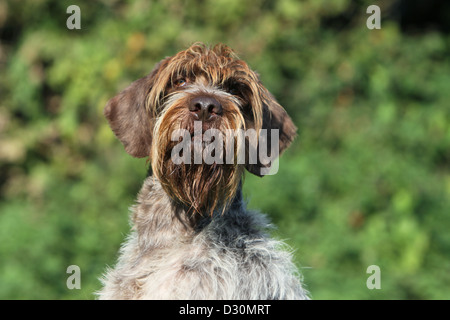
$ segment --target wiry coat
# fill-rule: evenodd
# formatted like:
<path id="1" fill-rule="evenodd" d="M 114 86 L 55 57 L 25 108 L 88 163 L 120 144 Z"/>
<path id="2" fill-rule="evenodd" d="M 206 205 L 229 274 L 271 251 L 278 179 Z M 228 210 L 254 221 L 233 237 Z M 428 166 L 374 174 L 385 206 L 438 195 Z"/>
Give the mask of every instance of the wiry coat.
<path id="1" fill-rule="evenodd" d="M 118 262 L 114 269 L 109 269 L 103 279 L 104 286 L 98 294 L 100 299 L 308 299 L 307 291 L 301 286 L 296 269 L 291 260 L 291 256 L 284 243 L 269 238 L 266 232 L 270 227 L 265 216 L 257 212 L 247 210 L 240 188 L 226 213 L 216 213 L 211 217 L 200 217 L 195 223 L 189 219 L 184 209 L 173 202 L 164 191 L 156 178 L 150 176 L 145 181 L 138 197 L 137 204 L 132 207 L 132 232 L 121 249 Z"/>
<path id="2" fill-rule="evenodd" d="M 114 133 L 123 144 L 127 152 L 134 157 L 150 157 L 153 174 L 147 178 L 140 192 L 137 203 L 132 209 L 132 232 L 121 249 L 119 260 L 114 269 L 109 269 L 103 279 L 104 286 L 99 293 L 99 299 L 304 299 L 308 297 L 300 282 L 298 274 L 284 243 L 268 238 L 269 225 L 264 215 L 247 209 L 242 197 L 241 182 L 244 170 L 261 177 L 271 166 L 259 152 L 264 149 L 275 158 L 287 148 L 296 136 L 296 127 L 285 110 L 262 84 L 257 74 L 226 45 L 217 45 L 211 48 L 198 43 L 172 56 L 164 59 L 146 76 L 133 82 L 130 86 L 108 101 L 103 112 Z M 254 130 L 256 138 L 264 130 L 267 134 L 266 143 L 237 134 L 231 139 L 235 146 L 227 150 L 226 139 L 214 139 L 215 145 L 224 147 L 213 151 L 219 158 L 211 162 L 195 163 L 195 153 L 208 142 L 205 137 L 210 129 L 217 130 L 223 135 L 245 129 Z M 195 148 L 181 151 L 187 160 L 194 155 L 194 163 L 174 161 L 172 153 L 180 141 L 172 136 L 180 128 L 187 132 L 186 139 Z M 237 156 L 241 146 L 245 151 L 242 164 Z M 200 122 L 201 132 L 196 136 L 195 124 Z M 229 163 L 220 160 L 228 159 L 228 154 L 233 161 Z"/>

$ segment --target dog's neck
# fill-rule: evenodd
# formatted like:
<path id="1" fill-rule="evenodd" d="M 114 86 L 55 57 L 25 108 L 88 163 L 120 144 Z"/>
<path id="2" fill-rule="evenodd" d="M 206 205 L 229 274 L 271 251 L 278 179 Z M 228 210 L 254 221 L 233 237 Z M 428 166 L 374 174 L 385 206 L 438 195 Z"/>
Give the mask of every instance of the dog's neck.
<path id="1" fill-rule="evenodd" d="M 228 205 L 228 209 L 236 209 L 242 206 L 243 202 L 242 185 L 242 178 L 235 193 L 235 194 L 231 201 Z M 181 204 L 176 203 L 178 202 L 173 202 L 175 206 L 179 206 L 179 209 L 182 210 L 185 215 L 189 215 L 186 213 L 191 210 L 188 206 L 184 206 Z M 153 171 L 151 166 L 149 166 L 147 171 L 146 178 L 153 176 Z M 214 212 L 213 216 L 218 215 L 220 211 L 220 213 L 224 213 L 222 209 L 224 207 L 220 207 Z M 155 180 L 157 180 L 156 177 Z"/>
<path id="2" fill-rule="evenodd" d="M 137 230 L 139 244 L 142 249 L 149 249 L 168 246 L 176 244 L 194 236 L 203 229 L 214 219 L 218 219 L 229 211 L 236 212 L 244 205 L 242 191 L 242 183 L 241 181 L 235 195 L 225 211 L 221 208 L 216 209 L 211 217 L 207 214 L 191 213 L 189 208 L 170 198 L 162 187 L 158 179 L 151 174 L 150 168 L 147 177 L 138 195 L 137 204 L 132 207 L 132 221 L 134 225 L 133 229 Z"/>

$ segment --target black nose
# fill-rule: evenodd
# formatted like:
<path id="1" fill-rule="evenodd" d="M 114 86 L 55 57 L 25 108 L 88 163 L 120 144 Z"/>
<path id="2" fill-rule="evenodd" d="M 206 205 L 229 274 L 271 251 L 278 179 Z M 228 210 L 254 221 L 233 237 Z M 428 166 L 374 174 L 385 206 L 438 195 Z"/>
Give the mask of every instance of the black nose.
<path id="1" fill-rule="evenodd" d="M 215 116 L 220 116 L 222 113 L 222 106 L 215 98 L 207 96 L 199 96 L 190 101 L 189 110 L 198 117 L 199 120 L 209 120 Z"/>

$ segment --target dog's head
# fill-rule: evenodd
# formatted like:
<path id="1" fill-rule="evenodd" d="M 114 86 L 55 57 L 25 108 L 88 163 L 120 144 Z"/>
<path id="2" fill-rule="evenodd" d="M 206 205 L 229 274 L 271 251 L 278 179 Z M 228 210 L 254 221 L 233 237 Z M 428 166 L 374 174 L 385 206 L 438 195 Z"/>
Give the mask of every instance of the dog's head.
<path id="1" fill-rule="evenodd" d="M 109 101 L 103 111 L 114 133 L 124 145 L 127 152 L 135 157 L 150 157 L 153 171 L 168 194 L 175 200 L 179 201 L 199 213 L 206 211 L 210 213 L 218 206 L 225 207 L 233 197 L 245 168 L 251 173 L 261 176 L 270 164 L 261 155 L 262 140 L 266 144 L 264 148 L 268 156 L 281 154 L 290 144 L 296 135 L 296 127 L 286 112 L 262 84 L 257 74 L 228 47 L 224 45 L 219 45 L 209 48 L 202 44 L 194 44 L 186 50 L 180 52 L 174 56 L 162 59 L 148 75 L 134 82 L 127 88 Z M 245 150 L 241 161 L 238 160 L 241 149 Z M 204 155 L 209 155 L 214 161 L 205 161 Z M 266 139 L 259 139 L 263 132 Z"/>

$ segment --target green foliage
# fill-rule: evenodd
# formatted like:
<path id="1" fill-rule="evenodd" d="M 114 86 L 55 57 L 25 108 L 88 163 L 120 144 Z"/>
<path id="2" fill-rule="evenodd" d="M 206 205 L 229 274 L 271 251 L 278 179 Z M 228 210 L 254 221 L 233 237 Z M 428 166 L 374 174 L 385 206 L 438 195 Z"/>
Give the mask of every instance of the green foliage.
<path id="1" fill-rule="evenodd" d="M 245 191 L 251 207 L 267 212 L 277 226 L 276 236 L 285 239 L 296 250 L 295 255 L 309 289 L 315 299 L 448 299 L 450 295 L 450 169 L 450 62 L 449 35 L 428 29 L 415 34 L 404 33 L 394 19 L 383 19 L 381 30 L 367 30 L 365 10 L 371 1 L 360 1 L 358 6 L 347 0 L 329 2 L 284 0 L 276 1 L 101 1 L 97 2 L 43 0 L 39 1 L 7 1 L 0 4 L 0 293 L 2 299 L 92 299 L 94 291 L 100 288 L 99 278 L 107 266 L 114 264 L 118 248 L 128 231 L 128 207 L 132 205 L 146 172 L 146 160 L 129 158 L 101 115 L 106 101 L 134 80 L 149 72 L 157 61 L 197 41 L 213 44 L 224 41 L 261 74 L 264 83 L 291 115 L 299 129 L 297 140 L 281 158 L 279 173 L 262 179 L 246 174 Z M 68 30 L 66 7 L 75 3 L 81 7 L 81 30 Z M 81 290 L 68 290 L 66 268 L 73 263 L 81 268 Z M 381 290 L 368 290 L 366 268 L 377 264 L 381 270 Z M 383 2 L 382 12 L 390 11 L 391 2 Z"/>

